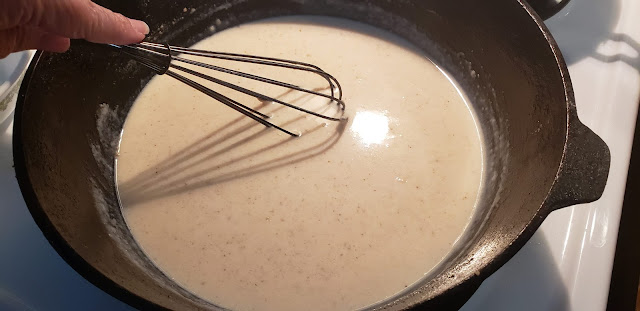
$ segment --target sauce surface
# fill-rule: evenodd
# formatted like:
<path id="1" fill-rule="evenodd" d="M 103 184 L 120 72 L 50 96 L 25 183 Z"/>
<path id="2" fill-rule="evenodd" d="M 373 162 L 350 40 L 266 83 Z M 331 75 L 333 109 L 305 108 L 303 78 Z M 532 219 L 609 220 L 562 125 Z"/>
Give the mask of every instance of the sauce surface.
<path id="1" fill-rule="evenodd" d="M 483 162 L 481 140 L 471 111 L 455 87 L 441 71 L 407 42 L 381 30 L 353 22 L 321 17 L 290 17 L 266 20 L 225 30 L 197 44 L 195 48 L 284 58 L 313 63 L 335 76 L 343 86 L 348 121 L 330 122 L 235 93 L 225 88 L 199 81 L 228 96 L 273 115 L 272 122 L 302 133 L 298 139 L 265 127 L 166 75 L 155 77 L 141 93 L 127 117 L 117 162 L 117 180 L 125 219 L 139 245 L 164 272 L 187 289 L 217 305 L 236 310 L 350 310 L 365 307 L 396 294 L 422 278 L 446 256 L 470 220 L 480 188 Z M 216 73 L 218 77 L 330 115 L 341 113 L 324 99 Z M 323 81 L 312 75 L 251 65 L 218 64 L 325 91 Z"/>

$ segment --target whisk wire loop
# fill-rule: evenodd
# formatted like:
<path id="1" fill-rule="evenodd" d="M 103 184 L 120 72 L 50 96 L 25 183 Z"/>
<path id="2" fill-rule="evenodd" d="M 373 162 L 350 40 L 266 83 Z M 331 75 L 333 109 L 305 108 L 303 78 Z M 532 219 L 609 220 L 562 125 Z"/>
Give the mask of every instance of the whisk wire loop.
<path id="1" fill-rule="evenodd" d="M 172 69 L 197 77 L 250 96 L 262 101 L 270 101 L 321 118 L 332 121 L 340 121 L 344 118 L 325 115 L 288 103 L 284 101 L 214 77 L 198 71 L 175 64 L 179 62 L 244 78 L 282 87 L 328 99 L 330 103 L 336 103 L 342 111 L 346 108 L 342 96 L 342 88 L 336 78 L 314 65 L 297 61 L 268 57 L 231 53 L 207 51 L 146 42 L 129 45 L 110 45 L 160 75 L 165 74 L 201 92 L 252 119 L 264 125 L 281 131 L 292 136 L 300 135 L 266 120 L 269 116 L 228 97 L 174 71 Z M 176 55 L 187 55 L 276 67 L 304 71 L 318 75 L 325 79 L 329 85 L 330 94 L 325 94 L 288 83 L 253 74 L 231 69 L 181 57 Z"/>

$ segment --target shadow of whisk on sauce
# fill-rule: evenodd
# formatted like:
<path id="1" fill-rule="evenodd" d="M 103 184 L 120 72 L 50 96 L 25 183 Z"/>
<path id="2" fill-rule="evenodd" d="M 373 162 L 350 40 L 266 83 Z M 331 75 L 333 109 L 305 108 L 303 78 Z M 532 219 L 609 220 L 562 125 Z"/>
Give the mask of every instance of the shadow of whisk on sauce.
<path id="1" fill-rule="evenodd" d="M 305 130 L 303 137 L 292 137 L 280 135 L 282 139 L 266 144 L 259 142 L 275 130 L 270 128 L 255 129 L 263 125 L 241 116 L 227 123 L 156 164 L 123 182 L 117 182 L 122 205 L 126 208 L 133 207 L 138 204 L 162 198 L 168 197 L 265 172 L 301 162 L 326 152 L 340 140 L 347 126 L 347 121 L 339 122 L 328 136 L 310 145 L 295 142 L 327 127 L 321 122 Z M 287 126 L 296 123 L 308 117 L 305 113 L 278 125 Z M 297 143 L 301 148 L 291 147 L 280 152 L 279 148 Z M 253 150 L 241 150 L 251 144 L 259 147 Z M 275 113 L 282 109 L 289 109 L 283 106 L 279 106 L 270 112 Z M 318 113 L 326 112 L 331 107 L 327 106 Z M 270 151 L 269 157 L 260 156 Z M 269 105 L 264 103 L 259 109 Z"/>

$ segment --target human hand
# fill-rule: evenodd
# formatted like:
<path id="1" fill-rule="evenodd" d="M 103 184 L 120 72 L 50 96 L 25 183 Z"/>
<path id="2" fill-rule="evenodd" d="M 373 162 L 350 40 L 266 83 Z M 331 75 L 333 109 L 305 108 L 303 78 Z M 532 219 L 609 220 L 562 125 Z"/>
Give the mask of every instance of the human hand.
<path id="1" fill-rule="evenodd" d="M 65 52 L 69 47 L 71 39 L 83 39 L 96 43 L 128 44 L 142 41 L 149 30 L 147 24 L 141 21 L 130 19 L 93 3 L 89 0 L 0 0 L 0 58 L 5 58 L 9 53 L 31 49 L 37 49 L 55 52 Z"/>

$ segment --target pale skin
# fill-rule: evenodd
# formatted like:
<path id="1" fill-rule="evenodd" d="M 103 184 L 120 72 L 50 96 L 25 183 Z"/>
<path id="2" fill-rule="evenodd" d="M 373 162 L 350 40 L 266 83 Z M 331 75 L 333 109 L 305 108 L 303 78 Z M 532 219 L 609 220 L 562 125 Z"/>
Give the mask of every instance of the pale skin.
<path id="1" fill-rule="evenodd" d="M 11 53 L 31 49 L 36 49 L 54 52 L 64 52 L 70 47 L 70 39 L 84 39 L 91 42 L 98 43 L 129 44 L 142 41 L 149 30 L 147 24 L 142 21 L 131 19 L 100 6 L 88 0 L 0 0 L 0 59 Z"/>

